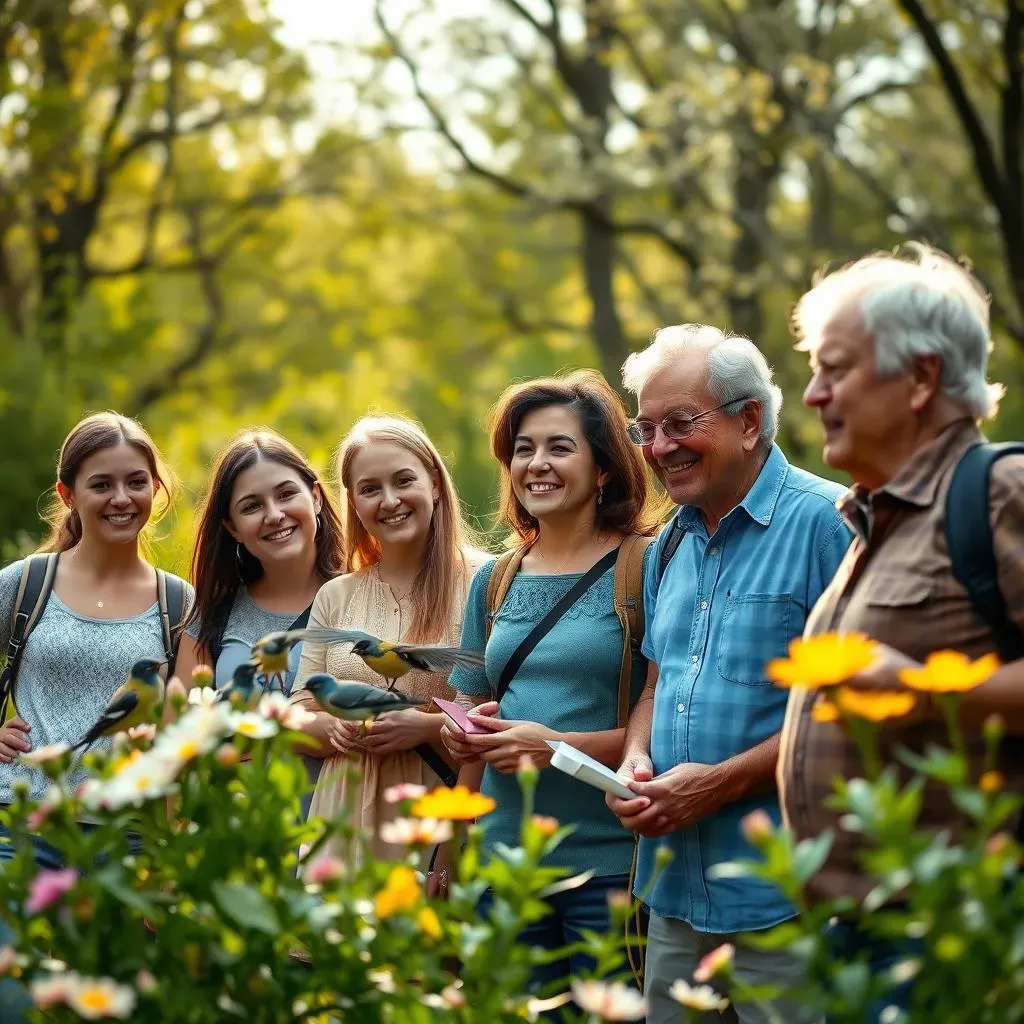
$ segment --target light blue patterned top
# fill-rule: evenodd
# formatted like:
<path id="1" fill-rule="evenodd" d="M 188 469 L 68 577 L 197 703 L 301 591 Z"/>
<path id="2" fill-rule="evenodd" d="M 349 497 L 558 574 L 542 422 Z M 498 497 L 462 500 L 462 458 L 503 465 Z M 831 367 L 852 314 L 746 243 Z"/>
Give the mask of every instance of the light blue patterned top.
<path id="1" fill-rule="evenodd" d="M 299 612 L 278 613 L 263 609 L 253 600 L 246 587 L 240 587 L 230 610 L 222 639 L 222 647 L 214 669 L 214 682 L 217 689 L 227 684 L 237 667 L 250 658 L 252 645 L 267 634 L 288 629 L 297 619 Z M 298 644 L 290 651 L 289 668 L 283 682 L 283 687 L 286 694 L 291 692 L 301 655 L 302 644 Z M 191 623 L 185 631 L 193 640 L 198 637 L 201 622 Z"/>
<path id="2" fill-rule="evenodd" d="M 545 635 L 522 664 L 501 701 L 500 716 L 507 720 L 532 720 L 559 732 L 594 732 L 616 728 L 619 672 L 624 635 L 613 605 L 614 568 L 609 568 Z M 547 862 L 579 871 L 593 868 L 598 876 L 629 873 L 634 845 L 632 837 L 606 807 L 603 792 L 549 767 L 541 771 L 535 796 L 535 813 L 552 817 L 577 827 Z M 456 668 L 449 679 L 452 686 L 463 694 L 489 699 L 504 666 L 524 638 L 583 574 L 550 576 L 517 573 L 493 622 L 483 669 Z M 488 764 L 483 775 L 482 792 L 496 800 L 496 809 L 485 817 L 485 848 L 500 843 L 518 847 L 523 804 L 516 775 L 497 772 Z M 495 563 L 491 560 L 476 573 L 468 597 L 462 637 L 463 647 L 478 649 L 484 646 L 487 588 Z M 646 674 L 646 662 L 638 655 L 634 663 L 633 700 L 640 694 Z"/>
<path id="3" fill-rule="evenodd" d="M 76 743 L 96 721 L 116 688 L 126 681 L 130 668 L 139 658 L 165 658 L 158 603 L 135 617 L 119 619 L 97 619 L 69 609 L 55 593 L 51 593 L 44 611 L 25 644 L 15 686 L 15 701 L 18 713 L 33 729 L 27 736 L 34 749 L 59 742 Z M 28 781 L 33 799 L 40 799 L 48 788 L 45 773 L 20 761 L 0 764 L 0 803 L 10 803 L 14 780 Z M 0 653 L 6 653 L 13 611 L 23 564 L 20 560 L 0 570 Z M 68 778 L 73 789 L 89 775 L 77 762 Z M 192 587 L 186 584 L 187 602 L 194 600 Z M 110 741 L 101 739 L 93 748 L 100 749 Z"/>
<path id="4" fill-rule="evenodd" d="M 776 445 L 744 500 L 723 518 L 714 535 L 709 538 L 700 512 L 684 505 L 675 516 L 687 532 L 658 585 L 658 555 L 674 524 L 665 526 L 645 575 L 646 633 L 642 652 L 659 666 L 650 752 L 656 776 L 683 762 L 717 764 L 758 744 L 781 729 L 788 692 L 769 683 L 764 670 L 767 660 L 785 656 L 790 640 L 801 635 L 808 614 L 836 570 L 850 542 L 850 534 L 834 504 L 843 488 L 789 465 Z M 651 878 L 656 847 L 665 843 L 675 856 L 647 899 L 656 914 L 685 921 L 699 931 L 725 934 L 769 927 L 793 915 L 793 909 L 774 887 L 750 878 L 709 879 L 707 870 L 720 862 L 757 856 L 740 834 L 740 820 L 757 807 L 765 809 L 777 824 L 781 819 L 776 795 L 750 797 L 722 808 L 717 814 L 661 839 L 641 839 L 636 884 L 639 893 Z"/>

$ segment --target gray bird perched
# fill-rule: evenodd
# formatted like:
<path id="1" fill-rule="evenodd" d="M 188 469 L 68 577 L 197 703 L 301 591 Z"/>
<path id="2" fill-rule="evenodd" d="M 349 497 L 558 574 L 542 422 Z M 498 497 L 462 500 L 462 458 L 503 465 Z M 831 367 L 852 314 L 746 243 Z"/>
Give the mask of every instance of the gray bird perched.
<path id="1" fill-rule="evenodd" d="M 340 682 L 328 673 L 313 674 L 306 680 L 305 687 L 313 694 L 319 705 L 324 711 L 341 720 L 360 722 L 374 718 L 385 711 L 394 711 L 423 706 L 427 702 L 414 700 L 393 689 L 386 690 L 371 684 L 353 681 Z"/>
<path id="2" fill-rule="evenodd" d="M 455 647 L 415 645 L 379 639 L 363 631 L 317 627 L 271 634 L 257 642 L 253 649 L 253 656 L 265 673 L 286 671 L 288 650 L 297 643 L 305 641 L 329 646 L 344 643 L 353 643 L 352 652 L 361 658 L 367 666 L 388 681 L 388 690 L 392 689 L 396 681 L 413 668 L 427 672 L 446 672 L 458 665 L 470 667 L 482 667 L 484 663 L 484 652 Z"/>
<path id="3" fill-rule="evenodd" d="M 235 669 L 229 682 L 218 690 L 215 703 L 226 701 L 250 709 L 259 695 L 257 688 L 257 676 L 259 672 L 259 668 L 255 661 L 250 660 L 239 664 Z"/>

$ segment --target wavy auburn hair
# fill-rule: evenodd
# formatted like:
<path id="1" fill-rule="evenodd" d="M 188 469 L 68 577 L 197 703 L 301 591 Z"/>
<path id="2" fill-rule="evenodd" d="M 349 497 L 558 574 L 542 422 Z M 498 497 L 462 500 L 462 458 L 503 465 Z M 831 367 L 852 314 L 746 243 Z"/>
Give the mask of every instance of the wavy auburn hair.
<path id="1" fill-rule="evenodd" d="M 500 491 L 500 515 L 522 544 L 534 544 L 539 534 L 539 523 L 518 500 L 513 489 L 510 469 L 517 435 L 524 416 L 536 410 L 553 406 L 566 406 L 577 416 L 598 467 L 609 474 L 600 505 L 596 506 L 595 528 L 629 534 L 653 535 L 664 517 L 665 503 L 657 500 L 640 450 L 628 437 L 628 422 L 623 402 L 601 374 L 593 370 L 577 370 L 553 377 L 540 378 L 512 385 L 503 392 L 491 414 L 489 428 L 491 449 L 501 468 Z"/>
<path id="2" fill-rule="evenodd" d="M 72 490 L 83 464 L 94 453 L 126 443 L 139 451 L 145 459 L 153 480 L 160 485 L 156 492 L 153 511 L 146 526 L 155 525 L 170 506 L 173 498 L 173 476 L 163 460 L 152 438 L 139 422 L 113 411 L 92 414 L 79 421 L 63 441 L 57 464 L 57 481 Z M 78 511 L 66 507 L 55 488 L 43 517 L 50 527 L 49 536 L 39 550 L 43 552 L 63 552 L 75 546 L 82 538 L 82 524 Z"/>
<path id="3" fill-rule="evenodd" d="M 414 613 L 406 639 L 415 642 L 436 642 L 448 633 L 456 613 L 455 600 L 471 571 L 467 555 L 477 547 L 476 538 L 464 518 L 454 484 L 445 463 L 424 430 L 412 420 L 396 416 L 368 416 L 357 421 L 340 444 L 337 457 L 338 475 L 344 494 L 343 516 L 347 571 L 351 572 L 379 563 L 381 556 L 380 544 L 363 525 L 356 511 L 352 495 L 352 466 L 357 455 L 366 447 L 379 443 L 390 443 L 405 449 L 419 461 L 438 483 L 438 500 L 434 507 L 422 563 L 415 578 L 411 595 Z"/>
<path id="4" fill-rule="evenodd" d="M 200 622 L 197 646 L 210 654 L 213 642 L 223 631 L 240 586 L 254 582 L 263 576 L 262 564 L 244 548 L 239 546 L 223 524 L 229 519 L 232 490 L 239 475 L 260 461 L 271 461 L 293 470 L 311 493 L 318 486 L 322 500 L 316 537 L 316 571 L 324 583 L 343 571 L 344 559 L 341 521 L 333 499 L 299 449 L 273 430 L 261 428 L 245 430 L 237 434 L 217 456 L 212 471 L 211 482 L 201 510 L 191 568 L 196 597 L 186 626 Z"/>

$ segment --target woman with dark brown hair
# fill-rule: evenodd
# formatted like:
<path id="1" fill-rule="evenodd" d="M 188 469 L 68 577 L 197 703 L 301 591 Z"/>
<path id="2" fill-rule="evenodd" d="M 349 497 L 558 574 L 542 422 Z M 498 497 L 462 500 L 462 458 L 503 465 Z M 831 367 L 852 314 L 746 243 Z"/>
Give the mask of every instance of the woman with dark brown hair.
<path id="1" fill-rule="evenodd" d="M 343 570 L 342 525 L 333 500 L 302 453 L 284 437 L 267 428 L 239 432 L 216 457 L 210 485 L 200 516 L 192 562 L 196 600 L 181 643 L 179 674 L 187 680 L 193 666 L 204 661 L 213 667 L 216 687 L 225 686 L 237 666 L 250 658 L 252 644 L 268 633 L 300 626 L 319 588 Z M 293 653 L 282 688 L 289 693 L 300 656 L 300 645 Z"/>
<path id="2" fill-rule="evenodd" d="M 638 697 L 646 678 L 646 661 L 635 647 L 624 653 L 626 638 L 615 599 L 616 564 L 621 558 L 644 559 L 645 540 L 655 532 L 659 517 L 641 455 L 628 439 L 625 409 L 604 378 L 592 370 L 513 385 L 501 396 L 491 420 L 491 447 L 501 471 L 502 514 L 517 541 L 513 553 L 483 566 L 474 579 L 468 600 L 461 645 L 472 649 L 487 648 L 484 669 L 455 668 L 450 681 L 487 735 L 468 735 L 447 724 L 441 734 L 447 748 L 464 766 L 459 778 L 497 800 L 497 809 L 487 817 L 484 847 L 518 846 L 523 799 L 514 772 L 525 755 L 542 771 L 535 795 L 535 811 L 576 827 L 549 859 L 550 864 L 595 874 L 586 884 L 551 898 L 552 913 L 528 928 L 522 941 L 552 949 L 578 941 L 584 929 L 608 930 L 608 892 L 627 888 L 634 841 L 606 807 L 603 793 L 549 767 L 552 741 L 564 741 L 608 766 L 618 766 L 623 745 L 622 710 Z M 539 968 L 535 981 L 540 985 L 586 969 L 585 957 Z M 538 640 L 539 624 L 565 599 L 571 601 Z"/>

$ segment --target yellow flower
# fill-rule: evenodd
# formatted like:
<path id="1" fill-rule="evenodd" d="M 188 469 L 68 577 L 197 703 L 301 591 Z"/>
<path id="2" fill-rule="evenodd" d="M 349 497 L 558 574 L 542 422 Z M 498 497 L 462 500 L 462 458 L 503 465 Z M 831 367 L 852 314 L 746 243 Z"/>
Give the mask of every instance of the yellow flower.
<path id="1" fill-rule="evenodd" d="M 914 708 L 917 699 L 914 694 L 905 692 L 875 691 L 860 690 L 845 686 L 839 689 L 837 697 L 838 706 L 843 711 L 860 718 L 875 722 L 901 717 L 907 714 Z"/>
<path id="2" fill-rule="evenodd" d="M 494 800 L 463 785 L 458 785 L 453 788 L 439 787 L 422 797 L 413 805 L 411 812 L 415 817 L 453 820 L 472 820 L 493 810 L 496 805 Z"/>
<path id="3" fill-rule="evenodd" d="M 903 669 L 899 674 L 900 681 L 914 689 L 936 693 L 961 692 L 973 689 L 988 680 L 1000 666 L 1000 660 L 993 654 L 987 654 L 973 662 L 959 651 L 943 650 L 929 655 L 923 666 Z"/>
<path id="4" fill-rule="evenodd" d="M 419 902 L 421 895 L 420 887 L 414 870 L 406 865 L 397 865 L 392 868 L 385 885 L 376 895 L 374 902 L 376 917 L 383 919 L 411 908 Z"/>
<path id="5" fill-rule="evenodd" d="M 430 906 L 422 908 L 418 913 L 416 920 L 419 928 L 430 938 L 436 940 L 441 938 L 443 934 L 441 923 L 436 913 Z"/>
<path id="6" fill-rule="evenodd" d="M 843 634 L 826 633 L 806 638 L 797 638 L 790 643 L 788 659 L 774 659 L 767 664 L 767 675 L 777 685 L 785 687 L 798 686 L 810 689 L 839 684 L 870 668 L 878 654 L 878 645 L 861 632 Z"/>
<path id="7" fill-rule="evenodd" d="M 999 792 L 1003 789 L 1005 782 L 1004 776 L 998 771 L 990 770 L 982 774 L 979 780 L 979 788 L 984 792 L 990 794 L 994 794 Z"/>
<path id="8" fill-rule="evenodd" d="M 837 706 L 831 701 L 823 699 L 818 699 L 812 709 L 812 717 L 815 722 L 824 723 L 834 722 L 840 719 L 841 714 Z"/>

